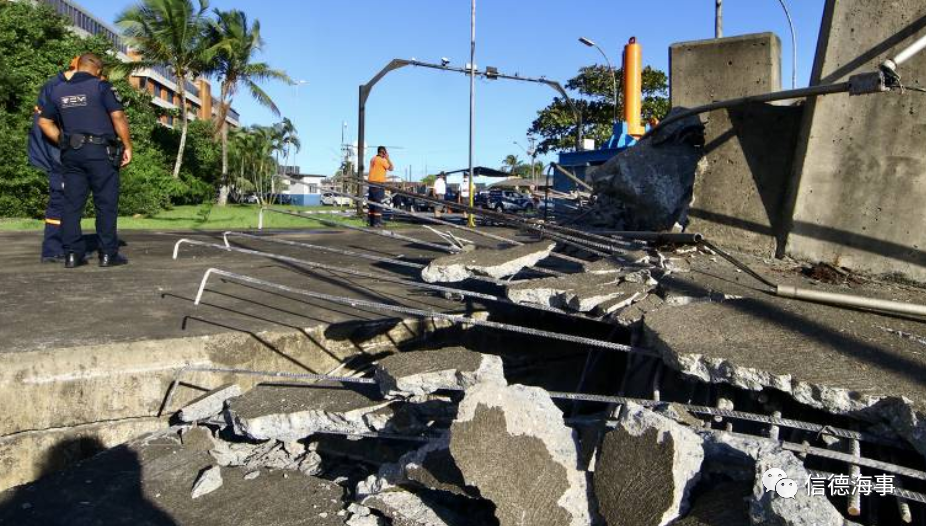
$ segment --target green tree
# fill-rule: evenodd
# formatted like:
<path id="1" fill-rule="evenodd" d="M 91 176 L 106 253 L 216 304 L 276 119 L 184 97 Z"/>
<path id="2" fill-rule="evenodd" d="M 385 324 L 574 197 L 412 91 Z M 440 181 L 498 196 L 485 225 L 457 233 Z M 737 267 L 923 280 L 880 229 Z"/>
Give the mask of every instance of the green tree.
<path id="1" fill-rule="evenodd" d="M 240 87 L 246 89 L 257 102 L 268 108 L 276 115 L 281 114 L 276 105 L 259 84 L 269 80 L 276 80 L 293 83 L 284 71 L 274 69 L 264 62 L 255 62 L 255 56 L 262 50 L 264 43 L 260 35 L 260 23 L 256 20 L 250 25 L 246 14 L 238 10 L 220 11 L 216 10 L 215 17 L 207 30 L 208 54 L 211 72 L 220 80 L 220 99 L 215 118 L 217 135 L 221 138 L 222 150 L 222 183 L 219 196 L 218 205 L 226 204 L 229 190 L 228 181 L 228 128 L 227 117 L 234 98 Z"/>
<path id="2" fill-rule="evenodd" d="M 606 66 L 594 65 L 581 68 L 577 76 L 569 80 L 565 86 L 583 118 L 583 137 L 595 139 L 597 145 L 606 142 L 611 135 L 614 110 L 613 86 L 610 72 Z M 544 153 L 574 149 L 577 126 L 574 115 L 564 99 L 557 97 L 551 104 L 539 112 L 528 133 L 540 138 L 538 153 Z M 668 112 L 670 105 L 668 98 L 668 78 L 664 72 L 648 66 L 643 70 L 642 95 L 642 117 L 645 123 L 651 119 L 662 119 Z M 614 72 L 618 80 L 618 114 L 623 113 L 623 100 L 622 71 L 618 70 Z"/>
<path id="3" fill-rule="evenodd" d="M 517 155 L 509 154 L 504 158 L 502 166 L 502 170 L 510 173 L 514 173 L 514 171 L 521 163 L 521 162 Z"/>
<path id="4" fill-rule="evenodd" d="M 141 60 L 127 64 L 134 70 L 159 66 L 167 66 L 173 74 L 180 100 L 181 133 L 173 173 L 173 178 L 179 178 L 188 131 L 189 120 L 185 84 L 187 80 L 202 73 L 204 69 L 204 57 L 203 38 L 206 27 L 207 0 L 198 0 L 198 7 L 190 0 L 143 0 L 142 2 L 123 11 L 117 18 L 117 23 L 123 30 L 133 48 L 139 53 Z"/>

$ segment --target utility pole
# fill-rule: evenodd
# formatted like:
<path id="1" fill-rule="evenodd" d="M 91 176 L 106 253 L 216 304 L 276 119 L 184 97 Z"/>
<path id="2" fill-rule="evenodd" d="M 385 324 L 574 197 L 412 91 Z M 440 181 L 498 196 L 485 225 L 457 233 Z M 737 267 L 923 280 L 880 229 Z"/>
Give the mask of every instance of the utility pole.
<path id="1" fill-rule="evenodd" d="M 471 0 L 471 32 L 470 75 L 470 109 L 469 132 L 469 205 L 471 208 L 474 204 L 474 138 L 475 114 L 475 76 L 476 66 L 475 61 L 476 39 L 476 0 Z M 468 214 L 468 223 L 470 227 L 475 227 L 475 218 L 473 214 Z"/>
<path id="2" fill-rule="evenodd" d="M 715 0 L 716 4 L 715 13 L 715 38 L 723 38 L 723 0 Z"/>

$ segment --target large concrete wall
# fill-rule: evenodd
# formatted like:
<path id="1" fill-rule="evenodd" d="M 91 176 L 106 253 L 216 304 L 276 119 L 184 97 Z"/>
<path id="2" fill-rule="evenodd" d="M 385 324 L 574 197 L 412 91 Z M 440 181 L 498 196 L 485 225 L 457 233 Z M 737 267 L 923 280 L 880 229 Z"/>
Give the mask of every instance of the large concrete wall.
<path id="1" fill-rule="evenodd" d="M 808 101 L 801 145 L 796 160 L 793 223 L 786 250 L 790 255 L 803 260 L 824 261 L 870 273 L 901 274 L 910 279 L 926 282 L 926 123 L 926 96 L 911 92 L 861 96 L 833 95 Z M 844 82 L 852 73 L 869 71 L 926 32 L 926 0 L 827 0 L 812 83 Z M 899 69 L 905 81 L 912 85 L 926 83 L 926 54 L 922 53 Z"/>
<path id="2" fill-rule="evenodd" d="M 783 232 L 782 208 L 789 184 L 802 108 L 754 104 L 729 110 L 720 110 L 701 115 L 705 125 L 705 162 L 696 177 L 690 213 L 689 230 L 701 232 L 721 246 L 768 255 L 774 254 Z M 780 41 L 772 32 L 726 38 L 674 44 L 670 48 L 672 106 L 692 107 L 716 101 L 776 91 L 781 88 Z"/>

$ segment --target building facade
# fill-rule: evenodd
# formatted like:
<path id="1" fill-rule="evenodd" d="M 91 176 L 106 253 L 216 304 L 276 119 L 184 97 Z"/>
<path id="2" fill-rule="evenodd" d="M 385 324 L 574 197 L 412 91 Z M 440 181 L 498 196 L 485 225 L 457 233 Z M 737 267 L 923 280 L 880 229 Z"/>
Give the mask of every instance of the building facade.
<path id="1" fill-rule="evenodd" d="M 176 84 L 176 79 L 166 67 L 145 68 L 133 73 L 129 81 L 133 86 L 149 93 L 152 97 L 152 104 L 167 110 L 179 110 L 181 102 L 180 89 L 184 89 L 186 96 L 188 117 L 194 120 L 212 119 L 216 114 L 218 109 L 212 95 L 210 82 L 206 79 L 185 80 L 183 88 Z M 41 0 L 70 21 L 70 25 L 76 33 L 86 36 L 101 36 L 112 42 L 117 51 L 117 57 L 126 62 L 137 60 L 139 56 L 126 45 L 120 33 L 110 25 L 104 22 L 73 0 Z M 231 127 L 236 128 L 240 126 L 240 115 L 233 109 L 229 110 L 226 120 Z M 174 116 L 163 115 L 160 122 L 167 127 L 174 127 Z"/>

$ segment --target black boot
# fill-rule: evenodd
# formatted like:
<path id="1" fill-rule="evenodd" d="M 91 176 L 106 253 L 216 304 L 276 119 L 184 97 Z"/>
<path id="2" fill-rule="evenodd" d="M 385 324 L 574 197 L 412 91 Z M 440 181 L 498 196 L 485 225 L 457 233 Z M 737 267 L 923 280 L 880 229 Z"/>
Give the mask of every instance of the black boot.
<path id="1" fill-rule="evenodd" d="M 110 267 L 124 265 L 128 264 L 128 259 L 124 256 L 118 253 L 113 254 L 104 254 L 100 256 L 99 263 L 99 267 Z"/>
<path id="2" fill-rule="evenodd" d="M 83 255 L 79 255 L 70 251 L 66 256 L 64 262 L 65 268 L 69 269 L 78 267 L 82 266 L 86 264 L 86 259 Z"/>

